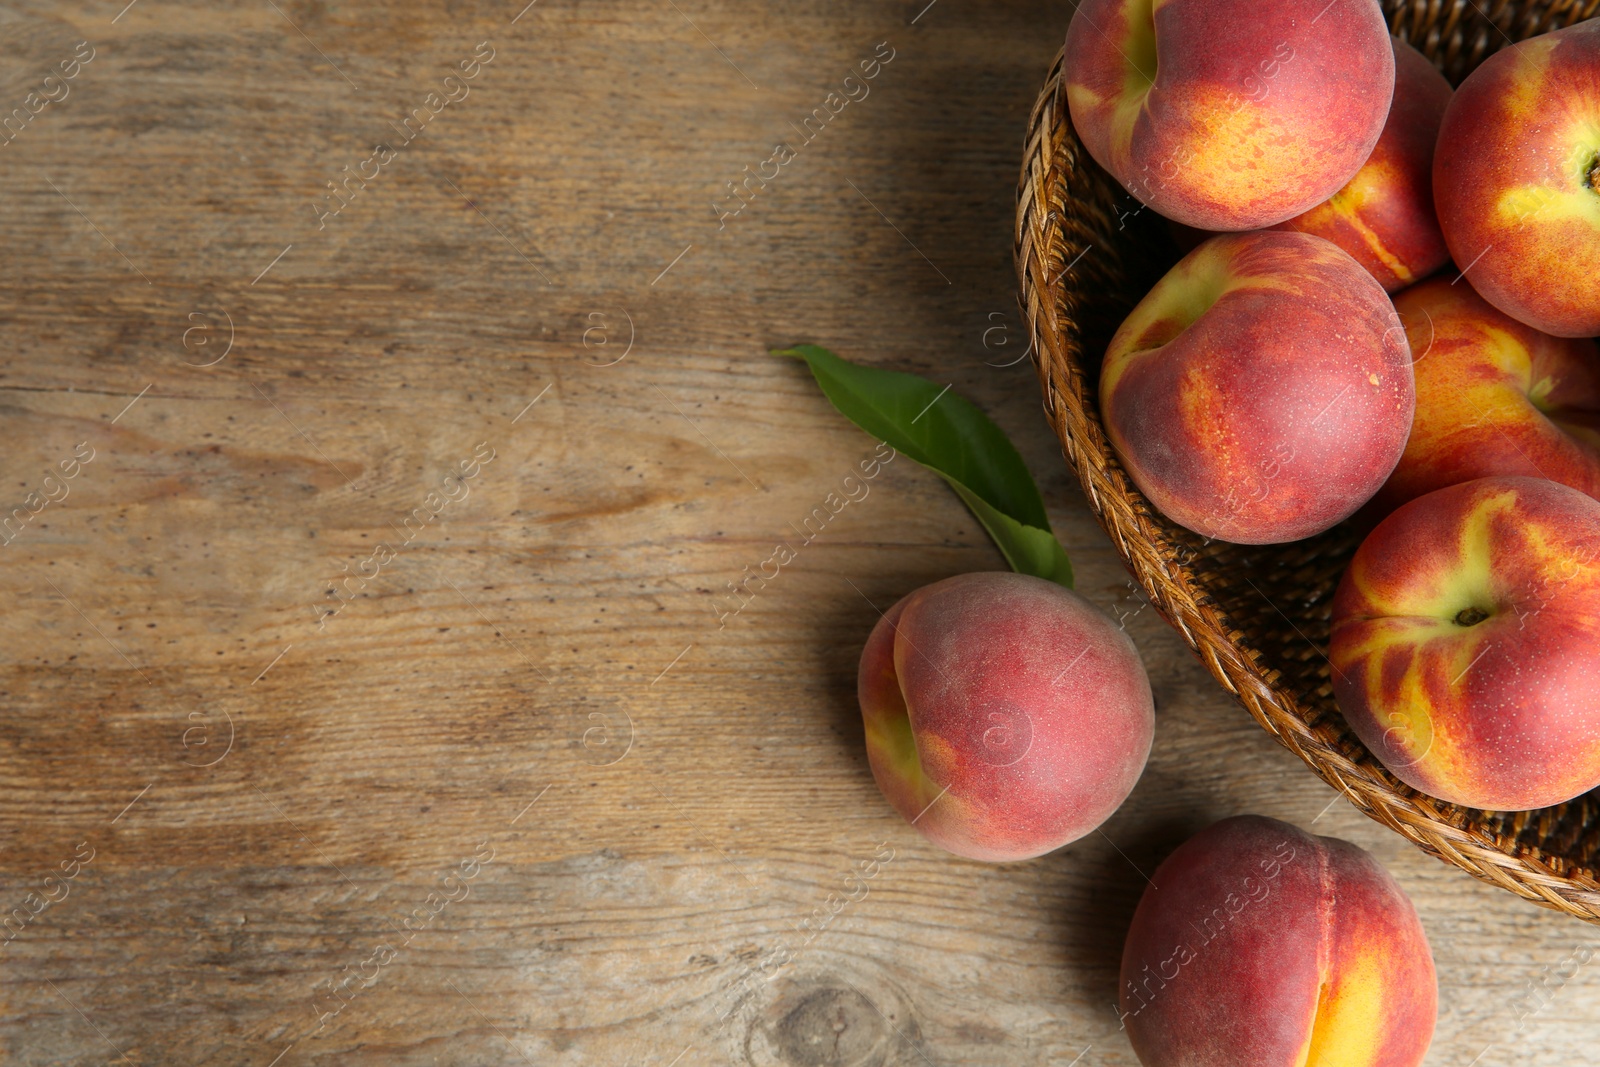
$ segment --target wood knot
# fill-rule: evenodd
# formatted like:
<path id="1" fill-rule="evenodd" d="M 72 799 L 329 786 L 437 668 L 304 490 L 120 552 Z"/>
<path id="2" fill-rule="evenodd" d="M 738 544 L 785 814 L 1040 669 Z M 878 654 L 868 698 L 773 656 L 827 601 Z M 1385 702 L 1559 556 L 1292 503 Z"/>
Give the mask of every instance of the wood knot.
<path id="1" fill-rule="evenodd" d="M 806 994 L 778 1023 L 774 1034 L 777 1051 L 783 1062 L 791 1067 L 880 1067 L 886 1060 L 890 1045 L 888 1030 L 880 1010 L 855 990 L 825 987 Z"/>

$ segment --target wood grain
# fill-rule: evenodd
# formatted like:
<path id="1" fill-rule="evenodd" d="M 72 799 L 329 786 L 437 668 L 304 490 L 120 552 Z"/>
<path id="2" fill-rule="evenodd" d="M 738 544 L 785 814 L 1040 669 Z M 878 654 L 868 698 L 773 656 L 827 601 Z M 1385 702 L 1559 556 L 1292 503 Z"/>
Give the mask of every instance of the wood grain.
<path id="1" fill-rule="evenodd" d="M 1600 1020 L 1593 969 L 1564 964 L 1593 932 L 1464 878 L 1357 815 L 1230 704 L 1128 585 L 1061 465 L 1022 355 L 1009 257 L 1012 193 L 1026 113 L 1070 12 L 1039 2 L 800 4 L 539 0 L 538 4 L 246 2 L 201 7 L 141 1 L 0 7 L 0 115 L 86 39 L 96 58 L 0 152 L 0 232 L 10 283 L 0 293 L 0 481 L 9 515 L 82 443 L 95 457 L 0 549 L 0 892 L 31 919 L 0 951 L 0 1044 L 7 1064 L 823 1064 L 1134 1064 L 1110 1006 L 1121 935 L 1149 872 L 1181 838 L 1217 816 L 1255 810 L 1356 840 L 1388 863 L 1417 902 L 1439 959 L 1442 1016 L 1430 1064 L 1565 1064 Z M 853 692 L 856 654 L 879 611 L 922 582 L 1002 564 L 972 519 L 932 475 L 896 460 L 740 614 L 719 627 L 718 598 L 813 509 L 873 445 L 832 411 L 798 366 L 764 353 L 802 339 L 952 383 L 1006 426 L 1039 476 L 1086 595 L 1126 620 L 1149 662 L 1161 717 L 1150 771 L 1105 831 L 1035 863 L 990 868 L 936 853 L 892 814 L 867 774 Z M 314 205 L 484 40 L 495 58 L 322 227 Z M 885 41 L 895 57 L 734 219 L 718 222 L 728 192 Z M 427 523 L 403 524 L 481 443 L 494 454 Z M 63 898 L 31 914 L 47 875 L 92 849 Z M 889 849 L 865 896 L 831 914 L 848 874 Z M 329 594 L 382 544 L 394 553 L 375 578 Z"/>

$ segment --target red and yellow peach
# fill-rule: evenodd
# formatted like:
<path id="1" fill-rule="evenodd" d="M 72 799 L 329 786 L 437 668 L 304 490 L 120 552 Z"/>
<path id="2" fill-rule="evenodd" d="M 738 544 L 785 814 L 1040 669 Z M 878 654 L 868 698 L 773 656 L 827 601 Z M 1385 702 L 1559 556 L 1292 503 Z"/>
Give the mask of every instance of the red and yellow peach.
<path id="1" fill-rule="evenodd" d="M 993 861 L 1026 859 L 1053 850 L 1092 831 L 1114 812 L 1136 784 L 1149 754 L 1154 720 L 1152 693 L 1137 651 L 1125 633 L 1080 596 L 1050 581 L 1014 573 L 975 573 L 956 576 L 916 590 L 894 605 L 874 628 L 861 656 L 858 687 L 870 765 L 884 797 L 930 841 L 960 856 Z"/>
<path id="2" fill-rule="evenodd" d="M 1433 183 L 1439 221 L 1454 260 L 1484 299 L 1514 318 L 1544 332 L 1569 338 L 1600 335 L 1600 20 L 1591 20 L 1520 42 L 1489 57 L 1463 81 L 1446 111 L 1435 153 Z"/>
<path id="3" fill-rule="evenodd" d="M 1272 0 L 1080 0 L 1068 30 L 1063 74 L 1072 123 L 1089 154 L 1134 196 L 1169 218 L 1204 230 L 1251 230 L 1291 218 L 1327 199 L 1348 182 L 1372 152 L 1388 115 L 1395 82 L 1394 56 L 1383 15 L 1377 0 Z"/>
<path id="4" fill-rule="evenodd" d="M 1325 239 L 1295 232 L 1266 231 L 1212 238 L 1181 260 L 1134 309 L 1113 337 L 1105 355 L 1099 389 L 1101 411 L 1111 444 L 1135 484 L 1166 517 L 1206 537 L 1249 544 L 1292 542 L 1329 528 L 1356 511 L 1389 477 L 1405 446 L 1415 404 L 1411 360 L 1403 329 L 1383 288 L 1350 256 Z"/>
<path id="5" fill-rule="evenodd" d="M 1553 481 L 1521 477 L 1491 477 L 1453 485 L 1412 500 L 1380 523 L 1356 553 L 1334 597 L 1329 655 L 1336 699 L 1352 729 L 1397 778 L 1423 793 L 1453 803 L 1490 810 L 1529 810 L 1564 802 L 1600 785 L 1600 501 Z"/>
<path id="6" fill-rule="evenodd" d="M 1308 233 L 1333 241 L 1352 256 L 1392 293 L 1428 276 L 1448 262 L 1449 253 L 1435 215 L 1432 187 L 1432 159 L 1441 121 L 1453 91 L 1443 74 L 1409 44 L 1393 40 L 1396 73 L 1393 104 L 1376 147 L 1352 179 L 1328 200 L 1272 228 Z"/>
<path id="7" fill-rule="evenodd" d="M 1215 824 L 1184 843 L 1159 867 L 1140 901 L 1125 943 L 1120 980 L 1119 1013 L 1141 1063 L 1149 1067 L 1415 1067 L 1423 1061 L 1437 1018 L 1437 986 L 1431 951 L 1416 911 L 1392 877 L 1370 854 L 1343 840 L 1309 835 L 1288 824 L 1259 816 L 1239 816 Z"/>
<path id="8" fill-rule="evenodd" d="M 1591 339 L 1557 338 L 1524 325 L 1491 306 L 1464 282 L 1453 284 L 1442 276 L 1406 290 L 1394 298 L 1413 352 L 1417 400 L 1413 426 L 1402 458 L 1369 510 L 1376 519 L 1409 500 L 1445 486 L 1492 475 L 1522 475 L 1550 478 L 1600 499 L 1600 350 Z"/>

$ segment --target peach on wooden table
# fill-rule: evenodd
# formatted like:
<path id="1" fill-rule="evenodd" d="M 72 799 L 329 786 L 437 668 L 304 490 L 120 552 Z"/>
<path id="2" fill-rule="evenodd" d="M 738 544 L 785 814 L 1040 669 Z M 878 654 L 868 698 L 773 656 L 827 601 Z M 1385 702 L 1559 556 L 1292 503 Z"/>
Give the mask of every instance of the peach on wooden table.
<path id="1" fill-rule="evenodd" d="M 1069 27 L 1064 54 L 1064 81 L 1073 126 L 1090 155 L 1135 197 L 1169 218 L 1201 229 L 1235 231 L 1271 225 L 1299 214 L 1332 196 L 1357 172 L 1379 141 L 1395 85 L 1395 58 L 1378 0 L 1080 0 Z"/>
<path id="2" fill-rule="evenodd" d="M 1423 793 L 1459 805 L 1490 810 L 1528 810 L 1562 803 L 1600 785 L 1600 502 L 1559 482 L 1527 477 L 1491 477 L 1453 485 L 1416 498 L 1381 522 L 1357 551 L 1334 597 L 1329 655 L 1336 700 L 1351 728 L 1396 777 Z"/>
<path id="3" fill-rule="evenodd" d="M 1158 1067 L 1415 1067 L 1423 1061 L 1437 1018 L 1437 986 L 1431 951 L 1417 913 L 1397 883 L 1371 855 L 1346 841 L 1310 835 L 1287 823 L 1249 814 L 1219 821 L 1184 843 L 1157 869 L 1138 906 L 1125 942 L 1120 974 L 1119 1015 L 1142 1065 Z"/>
<path id="4" fill-rule="evenodd" d="M 952 577 L 914 591 L 893 606 L 874 628 L 861 657 L 858 684 L 869 761 L 880 790 L 901 815 L 934 843 L 958 855 L 981 860 L 1020 860 L 1043 854 L 1089 833 L 1118 808 L 1142 773 L 1153 739 L 1154 709 L 1148 679 L 1133 643 L 1107 616 L 1070 590 L 1042 579 L 1011 573 L 974 573 Z"/>

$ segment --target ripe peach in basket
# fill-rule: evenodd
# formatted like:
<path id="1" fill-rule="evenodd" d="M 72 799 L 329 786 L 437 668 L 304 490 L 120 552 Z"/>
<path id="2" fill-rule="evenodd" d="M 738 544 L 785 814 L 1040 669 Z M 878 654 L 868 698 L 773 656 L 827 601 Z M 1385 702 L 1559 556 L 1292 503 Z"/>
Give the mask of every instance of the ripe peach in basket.
<path id="1" fill-rule="evenodd" d="M 1081 0 L 1069 27 L 1064 56 L 1064 81 L 1073 125 L 1089 154 L 1134 196 L 1171 219 L 1207 230 L 1247 230 L 1284 221 L 1327 199 L 1348 182 L 1371 153 L 1385 123 L 1395 83 L 1394 53 L 1378 0 Z"/>
<path id="2" fill-rule="evenodd" d="M 1570 337 L 1600 335 L 1600 20 L 1591 20 L 1518 43 L 1491 56 L 1462 83 L 1445 114 L 1434 159 L 1434 190 L 1440 223 L 1455 262 L 1488 302 L 1515 318 L 1545 332 Z"/>
<path id="3" fill-rule="evenodd" d="M 1432 160 L 1441 120 L 1453 93 L 1443 74 L 1409 44 L 1394 39 L 1396 72 L 1393 104 L 1376 147 L 1353 178 L 1329 199 L 1274 228 L 1306 232 L 1332 240 L 1351 255 L 1391 293 L 1432 274 L 1448 261 L 1449 253 L 1435 215 L 1432 188 Z"/>
<path id="4" fill-rule="evenodd" d="M 1262 231 L 1211 238 L 1180 261 L 1133 310 L 1114 336 L 1105 355 L 1099 389 L 1101 411 L 1112 447 L 1138 488 L 1170 519 L 1206 537 L 1249 544 L 1291 542 L 1327 529 L 1357 511 L 1388 478 L 1403 451 L 1413 415 L 1414 391 L 1410 351 L 1393 306 L 1380 285 L 1349 255 L 1325 239 L 1295 232 Z"/>
<path id="5" fill-rule="evenodd" d="M 1377 519 L 1405 502 L 1444 486 L 1494 474 L 1549 477 L 1600 499 L 1600 350 L 1591 339 L 1557 338 L 1520 323 L 1489 305 L 1464 281 L 1453 284 L 1443 276 L 1409 288 L 1394 298 L 1413 352 L 1417 402 L 1411 434 L 1398 466 L 1369 509 Z"/>
<path id="6" fill-rule="evenodd" d="M 1091 832 L 1120 806 L 1143 771 L 1152 741 L 1154 717 L 1151 689 L 1137 651 L 1125 633 L 1083 598 L 1050 581 L 1013 573 L 974 573 L 953 577 L 916 590 L 897 603 L 876 625 L 861 656 L 858 684 L 869 761 L 880 789 L 894 807 L 931 841 L 956 854 L 979 860 L 1019 860 L 1041 855 Z"/>
<path id="7" fill-rule="evenodd" d="M 1159 867 L 1139 904 L 1126 940 L 1121 969 L 1119 1014 L 1142 1065 L 1158 1067 L 1415 1067 L 1423 1061 L 1437 1018 L 1437 985 L 1430 947 L 1415 910 L 1397 883 L 1369 853 L 1345 841 L 1306 834 L 1292 825 L 1259 816 L 1239 816 L 1215 824 L 1184 843 Z"/>
<path id="8" fill-rule="evenodd" d="M 1356 553 L 1334 597 L 1329 657 L 1336 700 L 1352 728 L 1396 777 L 1424 793 L 1456 804 L 1491 810 L 1527 810 L 1561 803 L 1600 785 L 1600 502 L 1556 481 L 1497 476 L 1453 485 L 1410 501 L 1379 524 Z"/>

